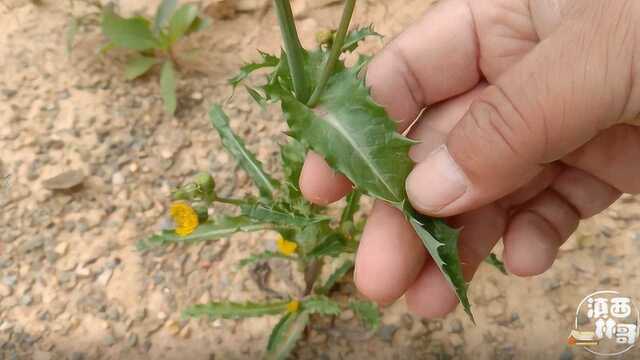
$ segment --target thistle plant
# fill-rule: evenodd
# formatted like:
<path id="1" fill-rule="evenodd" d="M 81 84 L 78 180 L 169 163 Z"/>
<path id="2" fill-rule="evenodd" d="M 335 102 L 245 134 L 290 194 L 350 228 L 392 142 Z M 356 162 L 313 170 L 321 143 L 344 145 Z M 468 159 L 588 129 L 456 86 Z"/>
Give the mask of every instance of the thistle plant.
<path id="1" fill-rule="evenodd" d="M 279 103 L 288 127 L 288 142 L 279 148 L 284 172 L 283 181 L 275 180 L 246 148 L 242 140 L 231 130 L 228 119 L 220 105 L 214 105 L 209 114 L 211 123 L 218 133 L 224 146 L 253 181 L 260 195 L 241 199 L 218 197 L 215 190 L 215 183 L 209 174 L 200 174 L 173 193 L 174 202 L 171 211 L 177 227 L 152 236 L 140 244 L 141 248 L 176 243 L 184 244 L 218 239 L 235 233 L 270 230 L 278 233 L 277 252 L 269 251 L 255 254 L 241 261 L 241 266 L 276 258 L 296 263 L 305 275 L 305 292 L 277 302 L 255 303 L 215 302 L 195 305 L 184 311 L 186 316 L 207 316 L 211 318 L 238 318 L 274 315 L 282 316 L 268 340 L 266 358 L 286 358 L 302 335 L 312 316 L 334 316 L 349 307 L 372 329 L 380 323 L 377 306 L 372 303 L 359 300 L 341 301 L 331 298 L 334 285 L 352 272 L 354 254 L 365 221 L 355 217 L 363 195 L 384 201 L 402 211 L 418 235 L 458 297 L 465 310 L 473 321 L 458 253 L 458 231 L 449 227 L 444 221 L 424 216 L 416 212 L 408 202 L 404 187 L 405 179 L 414 165 L 408 155 L 409 148 L 416 143 L 397 133 L 393 122 L 382 107 L 373 101 L 361 75 L 370 57 L 359 55 L 356 64 L 348 68 L 340 56 L 354 51 L 367 36 L 378 36 L 371 26 L 348 31 L 356 0 L 346 0 L 340 24 L 336 31 L 324 31 L 317 34 L 318 48 L 307 50 L 301 46 L 288 0 L 275 0 L 275 7 L 283 39 L 283 49 L 279 55 L 261 53 L 260 61 L 247 64 L 229 82 L 234 88 L 242 84 L 254 100 L 262 106 Z M 321 154 L 333 168 L 348 177 L 354 185 L 339 218 L 335 219 L 327 215 L 327 209 L 309 203 L 302 196 L 298 183 L 305 155 L 309 149 Z M 207 209 L 216 201 L 237 207 L 237 215 L 209 218 Z M 246 83 L 247 77 L 258 69 L 270 69 L 263 84 L 257 86 Z M 321 278 L 319 269 L 331 263 L 336 270 L 326 279 Z M 497 258 L 492 257 L 490 261 L 499 265 Z"/>

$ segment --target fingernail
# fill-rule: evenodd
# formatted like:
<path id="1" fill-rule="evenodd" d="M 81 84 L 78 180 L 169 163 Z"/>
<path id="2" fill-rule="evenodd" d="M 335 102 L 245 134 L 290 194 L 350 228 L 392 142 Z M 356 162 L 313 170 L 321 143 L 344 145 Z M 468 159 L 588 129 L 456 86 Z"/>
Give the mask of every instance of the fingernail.
<path id="1" fill-rule="evenodd" d="M 452 203 L 463 195 L 466 191 L 468 187 L 468 182 L 466 177 L 459 166 L 454 161 L 445 145 L 443 145 L 435 150 L 423 161 L 416 166 L 407 179 L 407 193 L 412 203 L 420 210 L 428 212 L 436 212 Z"/>

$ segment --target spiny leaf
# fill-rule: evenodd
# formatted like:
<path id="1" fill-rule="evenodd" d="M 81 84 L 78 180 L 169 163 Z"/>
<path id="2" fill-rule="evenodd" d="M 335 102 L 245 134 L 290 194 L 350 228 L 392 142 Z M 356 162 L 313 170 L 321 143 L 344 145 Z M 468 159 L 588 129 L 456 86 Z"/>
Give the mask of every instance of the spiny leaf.
<path id="1" fill-rule="evenodd" d="M 371 25 L 353 30 L 348 33 L 343 46 L 343 52 L 351 52 L 355 50 L 360 42 L 370 36 L 381 37 L 383 36 L 376 32 L 375 33 L 372 23 Z"/>
<path id="2" fill-rule="evenodd" d="M 322 154 L 331 166 L 345 175 L 361 189 L 371 195 L 393 204 L 400 204 L 405 200 L 404 185 L 405 178 L 413 167 L 413 163 L 407 154 L 413 142 L 396 133 L 394 124 L 388 117 L 384 110 L 372 101 L 364 84 L 351 71 L 343 71 L 334 75 L 329 81 L 325 92 L 321 97 L 316 111 L 299 102 L 290 93 L 282 91 L 278 94 L 282 101 L 282 107 L 290 129 L 290 135 Z"/>
<path id="3" fill-rule="evenodd" d="M 505 275 L 508 275 L 508 273 L 503 262 L 498 258 L 496 254 L 492 253 L 484 260 L 484 261 L 497 269 L 502 273 Z"/>
<path id="4" fill-rule="evenodd" d="M 414 210 L 406 212 L 410 214 L 409 221 L 446 279 L 455 291 L 457 296 L 465 311 L 474 322 L 470 307 L 470 303 L 467 294 L 468 286 L 464 278 L 458 252 L 458 243 L 459 231 L 451 228 L 441 220 L 430 218 L 419 214 Z"/>
<path id="5" fill-rule="evenodd" d="M 330 292 L 337 282 L 351 270 L 354 265 L 354 261 L 348 260 L 342 264 L 331 274 L 327 280 L 324 285 L 316 289 L 315 293 L 322 295 L 326 295 Z"/>
<path id="6" fill-rule="evenodd" d="M 343 209 L 341 216 L 340 223 L 343 224 L 347 222 L 353 222 L 355 213 L 359 210 L 360 206 L 360 199 L 362 194 L 359 190 L 355 189 L 348 195 L 346 201 L 346 205 Z"/>
<path id="7" fill-rule="evenodd" d="M 244 87 L 248 93 L 252 98 L 261 108 L 265 109 L 266 107 L 266 99 L 259 91 L 254 88 L 247 85 L 244 86 Z"/>
<path id="8" fill-rule="evenodd" d="M 310 318 L 310 314 L 306 310 L 293 313 L 287 313 L 278 323 L 274 328 L 269 338 L 266 355 L 263 357 L 268 360 L 282 360 L 288 358 L 298 340 L 302 337 L 303 333 L 309 322 Z"/>
<path id="9" fill-rule="evenodd" d="M 253 204 L 241 205 L 242 214 L 253 219 L 270 223 L 294 227 L 302 227 L 317 223 L 331 220 L 329 216 L 315 215 L 308 216 L 296 213 L 293 210 L 284 208 L 282 204 L 273 204 L 255 203 Z"/>
<path id="10" fill-rule="evenodd" d="M 242 140 L 234 134 L 229 125 L 229 119 L 219 105 L 214 105 L 209 113 L 210 120 L 213 126 L 218 132 L 226 149 L 232 154 L 238 163 L 247 173 L 252 179 L 260 191 L 261 196 L 268 198 L 272 198 L 277 189 L 278 185 L 276 181 L 271 178 L 263 169 L 261 163 L 256 159 L 254 155 L 247 150 Z"/>
<path id="11" fill-rule="evenodd" d="M 271 76 L 271 80 L 264 88 L 268 98 L 280 100 L 284 114 L 290 128 L 289 134 L 323 156 L 332 167 L 346 176 L 363 192 L 389 203 L 402 211 L 414 228 L 456 293 L 466 312 L 471 316 L 470 305 L 467 296 L 467 285 L 464 280 L 457 248 L 457 232 L 440 222 L 420 215 L 410 206 L 406 197 L 404 182 L 414 165 L 407 153 L 414 142 L 396 133 L 394 123 L 382 108 L 373 101 L 363 81 L 358 78 L 359 66 L 349 69 L 339 66 L 329 80 L 316 108 L 311 109 L 292 95 L 289 77 L 279 75 L 284 67 L 283 60 L 275 73 Z M 307 57 L 310 65 L 317 56 L 315 52 Z"/>
<path id="12" fill-rule="evenodd" d="M 280 153 L 283 165 L 286 181 L 299 192 L 299 180 L 306 154 L 306 149 L 300 142 L 293 138 L 289 138 L 288 142 L 282 145 Z"/>
<path id="13" fill-rule="evenodd" d="M 140 56 L 140 57 L 135 58 L 128 62 L 125 67 L 125 77 L 127 80 L 131 80 L 143 75 L 149 71 L 159 61 L 155 58 L 151 57 Z"/>
<path id="14" fill-rule="evenodd" d="M 213 302 L 206 304 L 199 304 L 191 306 L 182 313 L 187 317 L 208 317 L 212 319 L 216 318 L 233 319 L 255 317 L 259 317 L 267 315 L 275 315 L 283 313 L 287 311 L 287 307 L 288 301 L 281 301 L 270 303 L 253 303 L 249 302 L 245 303 L 227 302 Z"/>
<path id="15" fill-rule="evenodd" d="M 134 50 L 142 51 L 152 49 L 157 47 L 158 43 L 151 31 L 149 21 L 141 17 L 124 18 L 114 13 L 112 7 L 106 7 L 102 16 L 102 29 L 103 33 L 111 42 L 117 46 Z"/>
<path id="16" fill-rule="evenodd" d="M 198 9 L 195 5 L 191 4 L 183 4 L 178 10 L 174 12 L 169 22 L 169 28 L 168 33 L 169 39 L 169 43 L 172 44 L 179 39 L 184 36 L 194 22 L 198 15 Z"/>
<path id="17" fill-rule="evenodd" d="M 321 243 L 316 246 L 313 250 L 306 255 L 306 258 L 310 259 L 324 256 L 337 257 L 344 253 L 354 253 L 358 245 L 353 242 L 349 242 L 342 234 L 334 233 L 323 239 Z"/>
<path id="18" fill-rule="evenodd" d="M 304 259 L 320 244 L 329 236 L 335 232 L 329 227 L 329 222 L 320 222 L 299 229 L 291 234 L 293 237 L 287 239 L 287 240 L 294 241 L 299 245 L 298 252 Z"/>
<path id="19" fill-rule="evenodd" d="M 258 222 L 243 216 L 237 217 L 223 217 L 213 221 L 209 221 L 199 225 L 197 229 L 192 233 L 184 237 L 176 234 L 174 230 L 165 230 L 148 238 L 138 243 L 138 249 L 142 251 L 157 246 L 168 245 L 172 243 L 191 243 L 214 240 L 233 235 L 238 232 L 250 232 L 264 230 L 273 228 L 273 225 L 262 222 Z"/>
<path id="20" fill-rule="evenodd" d="M 288 256 L 275 252 L 270 251 L 266 251 L 261 253 L 253 255 L 244 259 L 239 262 L 239 266 L 242 267 L 259 262 L 274 259 L 297 260 L 297 257 Z"/>
<path id="21" fill-rule="evenodd" d="M 367 301 L 351 300 L 349 306 L 354 312 L 364 325 L 373 330 L 375 330 L 379 327 L 380 323 L 380 314 L 377 304 Z"/>
<path id="22" fill-rule="evenodd" d="M 158 34 L 161 30 L 167 23 L 174 11 L 177 5 L 177 0 L 162 0 L 157 9 L 155 16 L 154 23 L 154 28 L 153 26 L 154 33 Z"/>
<path id="23" fill-rule="evenodd" d="M 239 72 L 233 78 L 229 79 L 229 84 L 231 84 L 234 88 L 244 80 L 252 73 L 257 70 L 270 67 L 275 67 L 279 64 L 280 60 L 279 58 L 273 55 L 260 51 L 259 52 L 262 58 L 262 62 L 256 62 L 248 63 L 242 66 Z"/>
<path id="24" fill-rule="evenodd" d="M 310 313 L 311 314 L 334 315 L 339 315 L 341 311 L 340 307 L 338 303 L 324 296 L 314 296 L 307 299 L 302 302 L 302 310 Z"/>

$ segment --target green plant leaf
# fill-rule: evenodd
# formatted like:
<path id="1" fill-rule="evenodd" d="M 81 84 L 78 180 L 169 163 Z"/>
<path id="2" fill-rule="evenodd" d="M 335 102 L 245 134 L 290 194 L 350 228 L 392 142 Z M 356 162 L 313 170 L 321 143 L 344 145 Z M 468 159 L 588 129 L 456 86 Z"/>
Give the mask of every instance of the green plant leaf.
<path id="1" fill-rule="evenodd" d="M 294 348 L 297 342 L 302 336 L 310 320 L 310 314 L 304 311 L 301 311 L 293 313 L 288 313 L 276 324 L 268 340 L 267 351 L 264 358 L 268 360 L 282 360 L 287 359 Z"/>
<path id="2" fill-rule="evenodd" d="M 432 257 L 434 261 L 456 293 L 457 297 L 472 321 L 474 321 L 473 316 L 470 310 L 470 304 L 467 293 L 467 284 L 464 278 L 458 252 L 458 243 L 459 231 L 451 228 L 442 220 L 430 218 L 417 213 L 415 210 L 409 210 L 409 221 Z"/>
<path id="3" fill-rule="evenodd" d="M 354 267 L 354 262 L 350 260 L 347 260 L 338 267 L 329 277 L 323 286 L 316 288 L 315 293 L 321 295 L 325 295 L 329 294 L 332 289 L 338 281 L 350 271 Z"/>
<path id="4" fill-rule="evenodd" d="M 266 99 L 259 91 L 252 87 L 247 85 L 244 86 L 245 89 L 252 98 L 261 108 L 266 109 Z"/>
<path id="5" fill-rule="evenodd" d="M 293 260 L 293 261 L 297 260 L 297 257 L 289 256 L 284 255 L 280 253 L 270 251 L 266 251 L 261 253 L 253 255 L 244 259 L 239 262 L 239 266 L 242 267 L 252 264 L 272 259 L 276 259 Z"/>
<path id="6" fill-rule="evenodd" d="M 272 198 L 277 189 L 278 185 L 276 181 L 269 176 L 263 169 L 261 163 L 256 159 L 254 155 L 247 150 L 242 139 L 235 135 L 229 125 L 229 119 L 219 105 L 214 105 L 209 113 L 210 120 L 213 126 L 218 132 L 226 149 L 232 154 L 238 163 L 248 174 L 259 189 L 261 196 L 268 198 Z"/>
<path id="7" fill-rule="evenodd" d="M 157 40 L 152 34 L 148 20 L 141 17 L 124 18 L 114 13 L 112 7 L 105 7 L 102 16 L 102 33 L 116 46 L 134 50 L 142 51 L 152 49 L 158 46 Z"/>
<path id="8" fill-rule="evenodd" d="M 192 25 L 198 15 L 198 9 L 195 5 L 189 4 L 183 4 L 178 10 L 174 12 L 169 22 L 169 31 L 168 29 L 169 43 L 172 44 L 178 40 L 183 37 Z"/>
<path id="9" fill-rule="evenodd" d="M 97 49 L 97 53 L 100 55 L 104 55 L 114 48 L 115 46 L 116 45 L 112 42 L 110 41 L 102 45 Z"/>
<path id="10" fill-rule="evenodd" d="M 206 17 L 198 16 L 194 19 L 194 20 L 191 25 L 187 30 L 185 34 L 185 36 L 187 36 L 193 33 L 198 32 L 208 27 L 211 23 L 210 19 Z"/>
<path id="11" fill-rule="evenodd" d="M 321 243 L 316 246 L 313 250 L 306 255 L 306 258 L 310 259 L 324 256 L 337 257 L 345 253 L 354 253 L 358 245 L 353 242 L 349 242 L 342 234 L 337 233 L 333 233 L 323 239 Z"/>
<path id="12" fill-rule="evenodd" d="M 317 107 L 312 109 L 297 100 L 291 91 L 290 77 L 280 74 L 286 70 L 286 64 L 282 60 L 264 88 L 268 99 L 279 99 L 290 130 L 289 134 L 324 157 L 331 167 L 348 177 L 355 186 L 364 193 L 385 201 L 403 212 L 416 231 L 456 293 L 465 310 L 472 318 L 467 293 L 467 285 L 463 277 L 457 247 L 457 232 L 442 222 L 419 215 L 408 203 L 404 186 L 405 180 L 414 164 L 408 156 L 409 148 L 416 143 L 396 133 L 394 123 L 382 108 L 373 101 L 363 81 L 357 77 L 361 69 L 360 65 L 347 69 L 340 63 L 327 83 L 324 93 L 320 95 Z M 317 51 L 306 56 L 308 68 L 317 65 Z"/>
<path id="13" fill-rule="evenodd" d="M 343 209 L 340 220 L 340 223 L 343 224 L 347 222 L 353 222 L 355 213 L 360 209 L 360 205 L 361 193 L 357 188 L 348 195 L 346 201 L 346 205 Z"/>
<path id="14" fill-rule="evenodd" d="M 375 330 L 380 326 L 381 319 L 380 312 L 378 306 L 374 303 L 368 301 L 350 300 L 349 306 L 354 312 L 356 316 L 360 319 L 363 324 L 370 329 Z"/>
<path id="15" fill-rule="evenodd" d="M 286 180 L 289 185 L 299 192 L 299 180 L 306 155 L 306 149 L 300 142 L 293 138 L 289 138 L 288 142 L 282 145 L 280 153 Z"/>
<path id="16" fill-rule="evenodd" d="M 261 62 L 256 62 L 248 63 L 242 66 L 237 74 L 232 78 L 227 81 L 231 84 L 234 88 L 248 77 L 252 73 L 257 70 L 264 68 L 277 67 L 281 59 L 273 55 L 260 51 L 259 52 L 262 58 Z"/>
<path id="17" fill-rule="evenodd" d="M 328 82 L 325 93 L 321 96 L 318 107 L 319 111 L 314 111 L 298 101 L 288 92 L 280 91 L 279 96 L 282 101 L 282 108 L 290 128 L 290 135 L 322 154 L 331 166 L 345 175 L 370 195 L 393 204 L 400 204 L 405 201 L 404 182 L 407 175 L 413 167 L 413 163 L 407 154 L 410 148 L 414 143 L 396 132 L 394 123 L 388 117 L 385 111 L 371 100 L 367 89 L 354 73 L 347 70 L 335 74 Z"/>
<path id="18" fill-rule="evenodd" d="M 287 311 L 287 305 L 290 301 L 281 301 L 269 303 L 259 303 L 213 302 L 206 304 L 200 304 L 194 305 L 186 309 L 182 314 L 186 317 L 208 317 L 212 319 L 216 318 L 233 319 L 256 317 L 281 314 Z"/>
<path id="19" fill-rule="evenodd" d="M 238 232 L 251 232 L 263 230 L 272 229 L 274 225 L 255 221 L 243 216 L 236 217 L 223 217 L 219 218 L 214 221 L 208 221 L 199 225 L 197 229 L 189 235 L 185 236 L 180 236 L 175 233 L 175 230 L 165 230 L 139 242 L 137 246 L 139 250 L 143 251 L 153 247 L 172 244 L 191 243 L 214 240 L 233 235 Z"/>
<path id="20" fill-rule="evenodd" d="M 153 26 L 154 33 L 158 34 L 167 23 L 175 10 L 177 6 L 177 0 L 162 0 L 157 9 L 154 20 L 154 28 Z"/>
<path id="21" fill-rule="evenodd" d="M 176 79 L 173 64 L 170 60 L 166 60 L 162 67 L 160 80 L 161 94 L 163 99 L 165 111 L 172 115 L 174 114 L 177 106 L 176 89 Z"/>
<path id="22" fill-rule="evenodd" d="M 505 275 L 508 275 L 508 273 L 503 262 L 499 259 L 495 253 L 491 253 L 484 261 L 497 269 L 502 273 Z"/>
<path id="23" fill-rule="evenodd" d="M 255 203 L 251 204 L 241 205 L 241 210 L 242 214 L 250 218 L 257 220 L 290 227 L 302 227 L 321 222 L 330 221 L 332 217 L 320 215 L 305 215 L 296 213 L 292 210 L 284 208 L 284 204 L 274 204 Z"/>
<path id="24" fill-rule="evenodd" d="M 287 240 L 294 241 L 299 245 L 298 252 L 303 258 L 307 258 L 311 252 L 329 236 L 334 233 L 329 224 L 329 222 L 319 222 L 311 225 L 296 229 L 293 232 Z"/>
<path id="25" fill-rule="evenodd" d="M 154 58 L 141 56 L 133 59 L 128 62 L 125 67 L 125 78 L 128 80 L 132 80 L 147 73 L 154 65 L 158 63 L 158 60 Z"/>
<path id="26" fill-rule="evenodd" d="M 310 297 L 301 303 L 302 307 L 302 311 L 309 312 L 310 314 L 333 315 L 338 315 L 341 313 L 341 309 L 338 303 L 324 296 L 316 296 Z"/>
<path id="27" fill-rule="evenodd" d="M 67 55 L 71 55 L 73 48 L 75 40 L 75 37 L 77 33 L 79 25 L 78 23 L 78 19 L 74 17 L 72 17 L 67 28 L 65 33 L 66 45 L 66 51 Z"/>
<path id="28" fill-rule="evenodd" d="M 346 37 L 342 50 L 344 52 L 350 52 L 354 51 L 357 47 L 359 43 L 368 37 L 372 36 L 379 37 L 383 37 L 379 33 L 375 32 L 373 28 L 373 24 L 368 26 L 359 28 L 349 32 Z"/>

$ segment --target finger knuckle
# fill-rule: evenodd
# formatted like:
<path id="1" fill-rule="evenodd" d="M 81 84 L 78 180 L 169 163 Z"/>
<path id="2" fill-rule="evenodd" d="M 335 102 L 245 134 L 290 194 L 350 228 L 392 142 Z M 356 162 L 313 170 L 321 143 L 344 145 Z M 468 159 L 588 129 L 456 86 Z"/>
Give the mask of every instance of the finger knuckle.
<path id="1" fill-rule="evenodd" d="M 527 148 L 526 143 L 528 138 L 527 134 L 531 132 L 530 128 L 523 116 L 519 113 L 511 100 L 500 87 L 494 85 L 486 89 L 485 95 L 470 105 L 468 114 L 471 129 L 469 136 L 482 144 L 488 148 L 493 148 L 500 147 L 515 156 L 520 158 L 526 156 L 521 150 Z"/>

